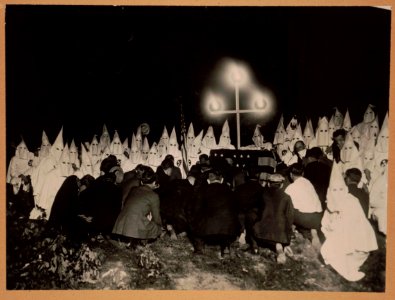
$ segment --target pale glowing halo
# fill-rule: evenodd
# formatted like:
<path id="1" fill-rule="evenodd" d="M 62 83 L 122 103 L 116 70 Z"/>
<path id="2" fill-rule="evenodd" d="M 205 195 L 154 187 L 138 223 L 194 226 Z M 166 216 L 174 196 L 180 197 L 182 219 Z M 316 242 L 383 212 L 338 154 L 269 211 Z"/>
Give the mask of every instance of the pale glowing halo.
<path id="1" fill-rule="evenodd" d="M 207 112 L 212 113 L 219 112 L 223 111 L 224 105 L 225 102 L 223 97 L 210 91 L 206 93 L 205 99 L 206 107 L 205 107 Z"/>
<path id="2" fill-rule="evenodd" d="M 223 70 L 224 78 L 225 82 L 228 86 L 233 87 L 236 85 L 239 87 L 243 87 L 248 85 L 251 84 L 251 79 L 250 72 L 246 64 L 232 60 L 228 59 L 224 64 Z"/>
<path id="3" fill-rule="evenodd" d="M 250 103 L 251 111 L 252 113 L 263 114 L 268 114 L 272 111 L 273 107 L 272 102 L 273 104 L 273 98 L 270 93 L 269 93 L 257 88 L 255 88 L 251 93 L 251 98 Z"/>

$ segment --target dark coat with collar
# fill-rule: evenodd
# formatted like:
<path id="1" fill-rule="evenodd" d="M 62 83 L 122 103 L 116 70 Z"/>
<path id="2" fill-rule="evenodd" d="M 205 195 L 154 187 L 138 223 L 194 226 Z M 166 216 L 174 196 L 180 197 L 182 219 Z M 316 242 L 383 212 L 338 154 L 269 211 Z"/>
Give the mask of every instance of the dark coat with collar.
<path id="1" fill-rule="evenodd" d="M 143 185 L 132 189 L 129 193 L 125 201 L 124 206 L 116 221 L 112 233 L 139 239 L 155 239 L 161 234 L 162 224 L 160 213 L 160 203 L 158 194 L 153 191 L 150 187 Z M 147 217 L 151 212 L 152 216 L 151 222 Z"/>
<path id="2" fill-rule="evenodd" d="M 191 219 L 192 232 L 196 235 L 202 237 L 213 235 L 237 236 L 240 232 L 240 227 L 237 216 L 237 204 L 233 193 L 227 185 L 219 183 L 213 183 L 201 187 L 198 192 L 191 211 Z"/>

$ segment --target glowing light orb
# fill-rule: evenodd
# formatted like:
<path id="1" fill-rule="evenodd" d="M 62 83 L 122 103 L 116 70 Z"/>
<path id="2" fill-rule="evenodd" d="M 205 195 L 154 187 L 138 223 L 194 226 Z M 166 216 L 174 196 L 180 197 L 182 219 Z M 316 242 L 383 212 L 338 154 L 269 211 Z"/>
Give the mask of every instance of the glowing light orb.
<path id="1" fill-rule="evenodd" d="M 242 87 L 247 85 L 250 84 L 251 78 L 250 72 L 249 69 L 245 63 L 244 63 L 229 59 L 224 62 L 224 67 L 223 72 L 225 80 L 225 81 L 229 86 L 234 87 L 236 84 L 238 87 Z"/>
<path id="2" fill-rule="evenodd" d="M 224 102 L 224 98 L 212 92 L 208 92 L 205 98 L 206 108 L 206 110 L 208 113 L 215 114 L 223 110 L 225 101 Z"/>
<path id="3" fill-rule="evenodd" d="M 261 115 L 268 115 L 272 113 L 274 100 L 273 97 L 270 92 L 266 91 L 263 89 L 258 87 L 254 87 L 250 92 L 250 101 L 249 105 L 250 109 L 250 112 Z"/>

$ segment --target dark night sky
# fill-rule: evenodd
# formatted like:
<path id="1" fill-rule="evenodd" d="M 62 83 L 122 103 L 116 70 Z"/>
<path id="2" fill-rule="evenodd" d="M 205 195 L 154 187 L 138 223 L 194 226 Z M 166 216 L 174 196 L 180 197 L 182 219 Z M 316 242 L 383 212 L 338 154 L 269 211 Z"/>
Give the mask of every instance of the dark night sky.
<path id="1" fill-rule="evenodd" d="M 101 134 L 103 122 L 107 124 L 111 134 L 117 129 L 123 139 L 130 136 L 139 124 L 146 122 L 151 125 L 150 143 L 159 138 L 164 124 L 170 130 L 175 124 L 179 133 L 179 101 L 183 102 L 186 124 L 193 120 L 196 133 L 212 123 L 218 140 L 225 117 L 215 122 L 205 118 L 200 104 L 204 90 L 213 84 L 212 75 L 217 64 L 224 57 L 231 57 L 248 63 L 260 85 L 272 91 L 276 99 L 277 110 L 271 119 L 259 120 L 242 116 L 242 145 L 249 144 L 256 123 L 264 124 L 263 133 L 271 141 L 280 114 L 284 112 L 285 126 L 293 114 L 298 114 L 304 126 L 306 117 L 312 117 L 314 125 L 319 116 L 330 116 L 335 105 L 344 113 L 349 108 L 353 124 L 361 121 L 368 103 L 376 105 L 381 122 L 388 107 L 389 91 L 390 11 L 368 7 L 332 8 L 206 7 L 147 7 L 6 5 L 6 129 L 9 152 L 12 144 L 18 144 L 22 133 L 31 151 L 41 144 L 41 133 L 44 128 L 52 142 L 63 124 L 65 141 L 75 137 L 78 142 L 92 139 L 93 134 Z M 229 117 L 233 144 L 237 143 L 233 117 Z"/>

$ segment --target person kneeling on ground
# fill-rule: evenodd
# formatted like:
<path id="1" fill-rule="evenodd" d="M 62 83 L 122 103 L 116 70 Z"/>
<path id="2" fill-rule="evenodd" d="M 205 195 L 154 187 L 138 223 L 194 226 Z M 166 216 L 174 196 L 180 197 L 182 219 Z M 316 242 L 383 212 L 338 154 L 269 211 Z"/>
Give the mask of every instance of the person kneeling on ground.
<path id="1" fill-rule="evenodd" d="M 157 177 L 155 173 L 151 168 L 147 168 L 141 179 L 141 185 L 131 190 L 125 200 L 124 206 L 117 219 L 113 228 L 113 234 L 120 235 L 128 238 L 133 245 L 134 246 L 138 244 L 145 244 L 147 241 L 154 240 L 160 236 L 162 231 L 162 223 L 160 213 L 160 202 L 158 194 L 154 190 L 157 186 Z"/>
<path id="2" fill-rule="evenodd" d="M 268 181 L 269 186 L 265 193 L 263 194 L 260 212 L 258 221 L 253 225 L 253 249 L 257 251 L 257 246 L 259 245 L 275 249 L 277 253 L 277 263 L 285 263 L 286 259 L 285 252 L 292 256 L 292 251 L 289 246 L 291 240 L 294 211 L 291 198 L 284 192 L 283 185 L 285 178 L 279 174 L 273 174 L 269 176 Z"/>
<path id="3" fill-rule="evenodd" d="M 222 173 L 217 169 L 212 169 L 209 171 L 208 185 L 202 186 L 197 193 L 196 198 L 191 208 L 190 215 L 193 218 L 190 220 L 192 235 L 192 240 L 194 245 L 195 253 L 203 253 L 204 243 L 215 244 L 220 244 L 220 257 L 223 258 L 226 250 L 230 250 L 230 245 L 240 233 L 240 227 L 237 215 L 237 204 L 234 195 L 229 186 L 223 183 Z"/>
<path id="4" fill-rule="evenodd" d="M 303 165 L 299 163 L 295 163 L 290 168 L 290 177 L 293 182 L 284 190 L 291 198 L 294 209 L 294 224 L 304 235 L 308 230 L 311 234 L 311 241 L 313 246 L 316 250 L 320 249 L 321 244 L 320 240 L 323 240 L 324 238 L 320 229 L 321 227 L 321 221 L 323 213 L 322 206 L 318 196 L 313 186 L 310 181 L 303 177 Z"/>

